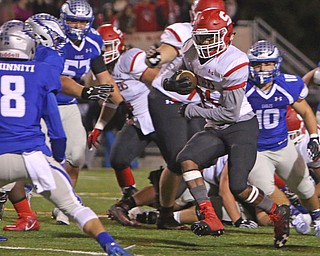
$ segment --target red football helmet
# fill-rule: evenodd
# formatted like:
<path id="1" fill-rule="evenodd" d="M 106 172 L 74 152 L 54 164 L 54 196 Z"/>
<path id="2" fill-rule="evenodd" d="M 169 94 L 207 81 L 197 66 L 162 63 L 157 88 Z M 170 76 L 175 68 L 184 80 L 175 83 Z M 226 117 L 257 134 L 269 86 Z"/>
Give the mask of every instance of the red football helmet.
<path id="1" fill-rule="evenodd" d="M 215 56 L 225 51 L 230 44 L 233 36 L 233 27 L 231 18 L 223 11 L 221 10 L 206 9 L 197 15 L 193 25 L 192 35 L 194 44 L 200 58 L 210 58 Z"/>
<path id="2" fill-rule="evenodd" d="M 287 124 L 289 137 L 294 143 L 298 143 L 304 136 L 303 130 L 304 128 L 304 123 L 302 117 L 290 106 L 288 106 L 287 109 L 286 118 L 286 122 Z"/>
<path id="3" fill-rule="evenodd" d="M 195 0 L 191 6 L 190 15 L 191 22 L 193 22 L 199 12 L 201 12 L 206 9 L 217 9 L 221 10 L 226 11 L 225 5 L 223 0 Z"/>
<path id="4" fill-rule="evenodd" d="M 100 33 L 104 42 L 104 45 L 105 51 L 103 55 L 105 63 L 106 64 L 107 64 L 115 60 L 119 57 L 121 53 L 124 49 L 124 37 L 122 32 L 111 24 L 105 24 L 101 26 L 96 30 Z"/>

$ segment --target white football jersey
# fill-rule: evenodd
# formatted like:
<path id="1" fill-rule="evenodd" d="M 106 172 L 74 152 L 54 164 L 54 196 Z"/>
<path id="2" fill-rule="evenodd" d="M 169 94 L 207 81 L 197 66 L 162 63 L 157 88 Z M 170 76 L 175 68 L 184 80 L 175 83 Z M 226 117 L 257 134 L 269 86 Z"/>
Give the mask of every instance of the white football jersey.
<path id="1" fill-rule="evenodd" d="M 225 52 L 213 58 L 209 59 L 203 64 L 201 64 L 196 50 L 191 39 L 186 42 L 182 49 L 184 57 L 184 63 L 188 70 L 193 71 L 197 76 L 198 82 L 198 86 L 201 90 L 201 97 L 204 107 L 209 108 L 218 108 L 223 100 L 222 93 L 225 90 L 231 90 L 243 87 L 245 89 L 248 77 L 248 65 L 249 61 L 246 54 L 232 45 L 229 46 Z M 244 116 L 253 111 L 245 95 L 242 100 L 240 111 L 239 120 Z M 207 122 L 207 126 L 214 126 L 214 120 L 208 119 Z M 224 105 L 227 105 L 226 101 Z"/>
<path id="2" fill-rule="evenodd" d="M 134 125 L 141 129 L 142 133 L 146 135 L 154 131 L 154 129 L 151 118 L 148 108 L 148 95 L 150 90 L 147 85 L 140 80 L 143 74 L 146 70 L 148 68 L 145 62 L 146 53 L 138 48 L 133 48 L 128 50 L 121 54 L 114 68 L 112 75 L 120 90 L 121 94 L 127 102 L 131 104 L 133 108 L 134 120 Z"/>
<path id="3" fill-rule="evenodd" d="M 194 91 L 188 95 L 182 95 L 174 92 L 166 91 L 163 87 L 162 83 L 164 79 L 169 78 L 177 71 L 183 62 L 182 59 L 183 56 L 181 52 L 181 49 L 183 45 L 191 36 L 192 27 L 190 23 L 175 23 L 165 28 L 165 29 L 161 36 L 161 43 L 171 45 L 177 49 L 179 53 L 177 57 L 172 61 L 163 65 L 162 66 L 160 71 L 157 76 L 151 85 L 169 97 L 174 101 L 177 101 L 185 103 L 196 103 L 196 104 L 200 103 L 200 98 L 198 94 Z"/>
<path id="4" fill-rule="evenodd" d="M 228 160 L 228 155 L 224 155 L 224 156 L 218 158 L 217 162 L 216 164 L 204 169 L 203 172 L 203 176 L 204 180 L 211 184 L 219 186 L 220 181 L 220 177 L 224 167 L 226 164 Z"/>

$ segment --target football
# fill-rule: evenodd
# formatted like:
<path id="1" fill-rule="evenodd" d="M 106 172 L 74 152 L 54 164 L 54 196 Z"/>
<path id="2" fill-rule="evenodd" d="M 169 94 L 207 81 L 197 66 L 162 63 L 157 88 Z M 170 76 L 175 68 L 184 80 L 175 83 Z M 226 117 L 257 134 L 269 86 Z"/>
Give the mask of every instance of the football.
<path id="1" fill-rule="evenodd" d="M 176 80 L 178 80 L 184 77 L 188 77 L 192 84 L 191 85 L 192 88 L 195 88 L 197 84 L 197 78 L 195 74 L 191 71 L 187 70 L 181 70 L 181 73 L 177 75 Z"/>

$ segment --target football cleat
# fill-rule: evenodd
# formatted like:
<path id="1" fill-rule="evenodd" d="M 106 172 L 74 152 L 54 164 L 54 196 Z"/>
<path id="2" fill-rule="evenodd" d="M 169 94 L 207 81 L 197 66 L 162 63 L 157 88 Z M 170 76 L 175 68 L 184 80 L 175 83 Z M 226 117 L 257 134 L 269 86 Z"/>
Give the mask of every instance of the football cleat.
<path id="1" fill-rule="evenodd" d="M 3 216 L 4 210 L 4 206 L 7 201 L 8 197 L 7 193 L 5 192 L 0 192 L 0 221 L 1 221 Z"/>
<path id="2" fill-rule="evenodd" d="M 119 201 L 119 202 L 111 206 L 111 207 L 107 212 L 107 213 L 111 219 L 116 220 L 116 221 L 124 226 L 139 226 L 141 225 L 138 221 L 129 219 L 129 213 L 128 215 L 129 206 L 121 201 Z"/>
<path id="3" fill-rule="evenodd" d="M 130 197 L 138 191 L 138 189 L 136 187 L 130 186 L 126 188 L 125 188 L 123 192 L 122 198 L 119 200 L 122 201 L 129 198 Z"/>
<path id="4" fill-rule="evenodd" d="M 290 205 L 291 215 L 291 223 L 294 228 L 295 228 L 296 232 L 297 232 L 301 234 L 306 234 L 310 232 L 310 226 L 305 220 L 302 213 L 298 210 L 292 205 Z"/>
<path id="5" fill-rule="evenodd" d="M 113 242 L 111 243 L 106 244 L 105 249 L 106 253 L 107 251 L 108 256 L 129 256 L 133 255 L 128 252 L 118 244 L 115 242 Z"/>
<path id="6" fill-rule="evenodd" d="M 289 206 L 285 205 L 281 205 L 276 207 L 277 208 L 273 211 L 274 212 L 269 214 L 270 218 L 273 222 L 274 228 L 274 247 L 276 248 L 280 248 L 284 246 L 287 241 L 289 237 L 290 229 L 290 210 Z"/>
<path id="7" fill-rule="evenodd" d="M 40 229 L 40 225 L 36 217 L 37 216 L 19 216 L 15 224 L 13 225 L 8 225 L 3 228 L 3 230 L 8 231 L 37 231 Z"/>
<path id="8" fill-rule="evenodd" d="M 315 236 L 320 237 L 320 220 L 315 220 L 314 223 Z"/>
<path id="9" fill-rule="evenodd" d="M 199 236 L 204 236 L 208 235 L 217 236 L 224 234 L 224 227 L 222 223 L 218 217 L 217 216 L 214 210 L 210 201 L 205 201 L 201 203 L 200 202 L 198 209 L 197 216 L 198 214 L 199 221 L 196 222 L 192 224 L 191 228 L 192 232 Z"/>
<path id="10" fill-rule="evenodd" d="M 54 208 L 52 212 L 52 218 L 56 219 L 56 223 L 59 225 L 70 225 L 70 222 L 68 216 L 65 215 L 60 209 L 56 208 Z"/>
<path id="11" fill-rule="evenodd" d="M 174 219 L 173 214 L 172 216 L 163 218 L 164 217 L 159 216 L 157 220 L 157 227 L 158 229 L 175 230 L 188 230 L 190 229 L 186 226 L 181 224 Z"/>

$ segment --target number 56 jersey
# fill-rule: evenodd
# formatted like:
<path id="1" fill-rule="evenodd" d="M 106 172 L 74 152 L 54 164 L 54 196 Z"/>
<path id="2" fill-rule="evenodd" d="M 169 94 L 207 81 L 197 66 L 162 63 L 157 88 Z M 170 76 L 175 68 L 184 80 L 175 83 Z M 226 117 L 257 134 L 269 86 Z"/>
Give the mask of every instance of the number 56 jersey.
<path id="1" fill-rule="evenodd" d="M 308 90 L 303 81 L 300 77 L 294 75 L 284 74 L 280 74 L 274 81 L 273 85 L 269 91 L 263 91 L 250 80 L 247 82 L 246 95 L 248 100 L 257 116 L 259 124 L 258 151 L 271 150 L 278 150 L 286 146 L 288 141 L 288 131 L 286 121 L 286 116 L 287 106 L 292 104 L 297 101 L 305 98 L 308 94 Z"/>

